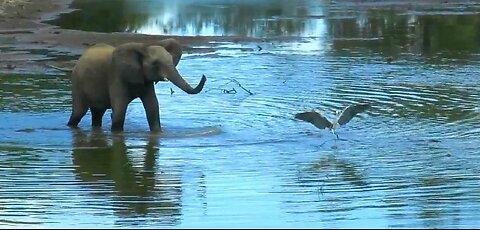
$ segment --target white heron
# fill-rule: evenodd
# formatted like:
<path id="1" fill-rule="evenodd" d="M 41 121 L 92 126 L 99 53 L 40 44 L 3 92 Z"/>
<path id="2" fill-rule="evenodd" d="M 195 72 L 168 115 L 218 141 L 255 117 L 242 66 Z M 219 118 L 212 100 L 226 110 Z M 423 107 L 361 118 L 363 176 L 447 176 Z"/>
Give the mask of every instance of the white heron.
<path id="1" fill-rule="evenodd" d="M 326 128 L 330 129 L 333 134 L 336 136 L 338 140 L 338 136 L 335 132 L 335 129 L 339 128 L 342 125 L 346 124 L 357 114 L 366 110 L 371 104 L 365 103 L 359 103 L 357 104 L 350 105 L 341 111 L 336 111 L 336 119 L 332 124 L 329 120 L 319 113 L 315 111 L 304 112 L 296 114 L 294 118 L 312 123 L 316 127 L 320 129 L 324 129 Z"/>

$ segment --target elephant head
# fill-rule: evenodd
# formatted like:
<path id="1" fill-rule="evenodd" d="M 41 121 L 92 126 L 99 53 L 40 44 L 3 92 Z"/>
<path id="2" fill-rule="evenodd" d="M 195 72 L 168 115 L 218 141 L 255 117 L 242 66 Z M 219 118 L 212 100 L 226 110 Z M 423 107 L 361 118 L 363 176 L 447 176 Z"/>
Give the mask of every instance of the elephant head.
<path id="1" fill-rule="evenodd" d="M 176 68 L 182 53 L 180 44 L 173 39 L 166 39 L 159 42 L 159 45 L 155 45 L 149 46 L 142 43 L 128 43 L 118 46 L 114 51 L 112 55 L 114 74 L 121 79 L 133 84 L 143 84 L 151 82 L 165 81 L 168 80 L 184 91 L 189 94 L 197 94 L 202 90 L 206 80 L 206 76 L 202 76 L 199 84 L 194 89 L 185 81 Z"/>

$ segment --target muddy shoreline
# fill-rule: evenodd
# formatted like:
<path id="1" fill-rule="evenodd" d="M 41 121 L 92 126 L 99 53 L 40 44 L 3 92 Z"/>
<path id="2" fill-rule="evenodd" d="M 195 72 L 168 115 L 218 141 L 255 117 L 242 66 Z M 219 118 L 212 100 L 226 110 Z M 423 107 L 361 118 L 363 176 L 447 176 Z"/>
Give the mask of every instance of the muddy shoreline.
<path id="1" fill-rule="evenodd" d="M 88 47 L 97 43 L 105 43 L 116 45 L 128 42 L 141 42 L 153 44 L 162 39 L 169 38 L 175 38 L 183 44 L 185 52 L 209 52 L 215 49 L 211 42 L 261 42 L 265 39 L 230 36 L 172 36 L 136 34 L 123 32 L 109 33 L 104 33 L 62 29 L 57 26 L 47 24 L 43 22 L 52 19 L 63 13 L 67 13 L 73 11 L 69 7 L 73 0 L 53 0 L 48 2 L 35 0 L 18 0 L 13 3 L 6 5 L 0 15 L 0 40 L 1 44 L 0 63 L 0 73 L 21 73 L 60 74 L 61 72 L 51 67 L 56 66 L 67 69 L 73 67 L 76 58 Z M 203 48 L 194 48 L 199 45 Z"/>

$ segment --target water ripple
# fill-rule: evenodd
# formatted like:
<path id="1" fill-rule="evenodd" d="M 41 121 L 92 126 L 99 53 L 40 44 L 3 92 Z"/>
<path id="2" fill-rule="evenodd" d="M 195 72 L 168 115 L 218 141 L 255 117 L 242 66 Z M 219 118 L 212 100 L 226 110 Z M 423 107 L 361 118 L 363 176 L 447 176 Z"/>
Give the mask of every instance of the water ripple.
<path id="1" fill-rule="evenodd" d="M 62 77 L 42 76 L 8 76 L 1 78 L 0 119 L 0 204 L 2 211 L 0 222 L 7 226 L 63 227 L 66 222 L 82 226 L 190 227 L 189 223 L 198 223 L 202 227 L 210 227 L 209 223 L 220 223 L 224 226 L 246 226 L 261 219 L 266 226 L 317 226 L 322 227 L 343 226 L 368 221 L 387 228 L 399 222 L 401 227 L 429 227 L 421 221 L 449 221 L 459 217 L 468 226 L 474 226 L 479 203 L 478 190 L 480 132 L 479 79 L 472 77 L 478 63 L 472 62 L 461 68 L 430 67 L 413 60 L 388 65 L 380 63 L 375 56 L 354 54 L 350 57 L 323 55 L 299 55 L 273 51 L 261 54 L 248 53 L 240 57 L 198 57 L 182 60 L 180 72 L 192 83 L 205 72 L 209 79 L 204 92 L 189 96 L 168 83 L 155 85 L 161 111 L 162 134 L 149 134 L 142 102 L 136 99 L 129 106 L 123 134 L 110 133 L 110 116 L 106 113 L 103 129 L 91 129 L 89 113 L 76 131 L 64 126 L 69 114 L 69 82 Z M 333 120 L 334 111 L 356 102 L 369 102 L 372 107 L 338 130 L 339 140 L 327 130 L 320 130 L 308 123 L 293 119 L 296 113 L 314 109 Z M 227 94 L 220 90 L 233 88 L 237 93 Z M 245 92 L 233 79 L 254 94 Z M 176 91 L 170 95 L 170 86 Z"/>

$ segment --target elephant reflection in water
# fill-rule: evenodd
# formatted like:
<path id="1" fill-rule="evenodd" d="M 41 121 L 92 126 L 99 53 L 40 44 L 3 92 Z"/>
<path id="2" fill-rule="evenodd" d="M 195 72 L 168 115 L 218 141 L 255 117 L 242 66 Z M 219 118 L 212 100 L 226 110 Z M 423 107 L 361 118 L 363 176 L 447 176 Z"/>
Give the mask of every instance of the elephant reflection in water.
<path id="1" fill-rule="evenodd" d="M 131 152 L 137 150 L 126 147 L 124 134 L 121 134 L 112 136 L 112 144 L 109 144 L 109 140 L 102 130 L 93 129 L 89 136 L 79 130 L 75 130 L 73 141 L 73 163 L 77 178 L 89 184 L 88 188 L 94 187 L 93 195 L 102 196 L 113 199 L 113 206 L 116 215 L 123 217 L 130 217 L 150 215 L 159 215 L 163 218 L 155 218 L 155 220 L 169 224 L 174 224 L 178 222 L 180 217 L 182 188 L 180 175 L 166 173 L 156 174 L 156 158 L 158 151 L 158 137 L 152 136 L 148 137 L 148 142 L 144 148 L 145 152 L 143 167 L 142 170 L 134 166 L 129 156 Z M 163 181 L 168 181 L 169 185 L 157 186 Z M 112 189 L 113 184 L 113 194 L 108 190 Z M 160 176 L 165 178 L 156 178 Z"/>

